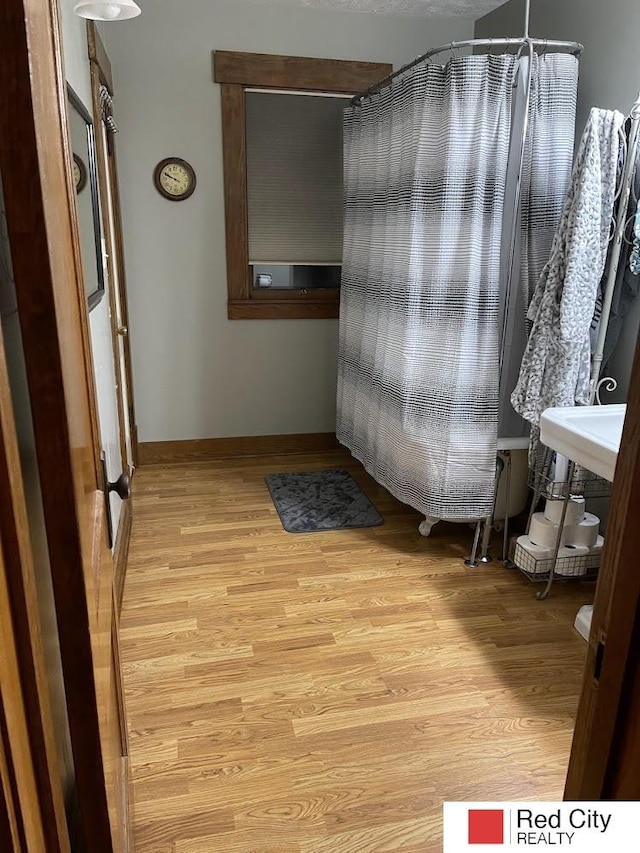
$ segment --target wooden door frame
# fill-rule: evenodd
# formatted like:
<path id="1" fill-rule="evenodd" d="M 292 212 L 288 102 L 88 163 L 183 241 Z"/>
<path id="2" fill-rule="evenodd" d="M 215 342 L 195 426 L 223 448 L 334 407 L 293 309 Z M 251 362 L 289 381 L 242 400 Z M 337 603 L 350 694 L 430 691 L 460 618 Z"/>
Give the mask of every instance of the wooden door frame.
<path id="1" fill-rule="evenodd" d="M 640 338 L 637 345 L 628 395 L 627 411 L 614 482 L 603 557 L 596 593 L 587 659 L 565 791 L 565 799 L 586 801 L 615 798 L 622 752 L 629 743 L 629 711 L 639 699 L 637 687 L 639 650 L 632 641 L 640 628 L 640 571 L 638 567 L 640 547 Z M 640 713 L 637 703 L 634 712 Z M 640 776 L 640 765 L 636 770 Z"/>
<path id="2" fill-rule="evenodd" d="M 115 293 L 116 277 L 120 293 L 120 317 L 127 332 L 123 339 L 125 375 L 132 459 L 134 468 L 138 465 L 138 448 L 133 389 L 123 239 L 117 171 L 115 140 L 111 137 L 107 151 L 102 130 L 102 112 L 99 87 L 105 86 L 113 98 L 113 82 L 111 66 L 106 50 L 93 21 L 87 21 L 87 39 L 94 121 L 97 131 L 95 135 L 96 141 L 97 165 L 102 217 L 102 228 L 107 249 L 107 268 L 111 334 L 120 439 L 120 450 L 122 470 L 130 474 L 126 444 L 125 410 L 120 386 L 121 379 L 118 322 L 118 298 Z M 122 606 L 132 522 L 132 498 L 123 501 L 118 529 L 115 534 L 114 552 L 115 598 L 118 617 Z M 111 197 L 115 246 L 113 241 L 108 208 L 109 193 Z M 111 182 L 105 171 L 105 162 L 110 162 Z"/>
<path id="3" fill-rule="evenodd" d="M 117 335 L 117 300 L 114 292 L 117 260 L 115 256 L 115 248 L 112 244 L 109 220 L 108 203 L 109 194 L 104 166 L 107 155 L 102 132 L 102 114 L 100 100 L 100 84 L 107 85 L 107 80 L 111 80 L 111 69 L 108 65 L 108 78 L 102 70 L 102 66 L 96 57 L 96 47 L 98 35 L 95 26 L 87 27 L 89 53 L 93 119 L 96 130 L 94 135 L 95 139 L 98 182 L 99 188 L 102 232 L 106 247 L 108 291 L 111 335 L 114 370 L 116 401 L 118 417 L 121 470 L 128 472 L 124 407 L 119 387 L 120 383 L 118 342 Z"/>
<path id="4" fill-rule="evenodd" d="M 120 317 L 127 332 L 123 339 L 129 423 L 132 455 L 134 469 L 138 464 L 138 444 L 132 369 L 123 232 L 120 202 L 116 146 L 115 138 L 110 137 L 110 148 L 106 152 L 102 133 L 96 133 L 96 140 L 100 194 L 103 201 L 102 208 L 103 230 L 107 246 L 109 280 L 110 284 L 109 297 L 111 316 L 111 326 L 115 369 L 119 367 L 118 336 L 118 318 L 117 303 L 113 285 L 115 280 L 113 272 L 116 268 L 120 293 Z M 104 85 L 113 98 L 114 89 L 111 65 L 106 49 L 94 22 L 87 21 L 87 40 L 90 68 L 94 121 L 96 125 L 102 121 L 100 98 L 100 86 Z M 115 246 L 111 240 L 111 231 L 108 220 L 107 201 L 108 195 L 107 184 L 108 178 L 103 167 L 105 160 L 110 161 L 112 171 L 111 192 L 115 238 Z M 124 430 L 124 409 L 121 396 L 119 393 L 117 402 L 121 436 L 121 452 L 123 459 L 123 470 L 127 470 L 127 461 Z M 120 384 L 119 374 L 116 381 Z"/>
<path id="5" fill-rule="evenodd" d="M 95 400 L 83 283 L 71 204 L 73 187 L 66 129 L 67 110 L 57 5 L 46 0 L 4 0 L 0 6 L 0 25 L 5 38 L 0 70 L 0 152 L 20 314 L 43 488 L 43 499 L 55 593 L 70 724 L 82 818 L 94 853 L 112 850 L 96 700 L 88 613 L 78 532 L 84 519 L 79 518 L 72 488 L 77 460 L 71 455 L 66 409 L 66 389 L 58 342 L 65 330 L 60 318 L 62 302 L 70 309 L 74 323 L 82 329 L 88 399 Z M 614 487 L 609 528 L 596 600 L 585 676 L 565 794 L 568 799 L 590 800 L 604 798 L 612 787 L 611 773 L 615 767 L 628 710 L 624 702 L 630 677 L 636 673 L 637 657 L 630 653 L 640 605 L 640 573 L 637 569 L 640 539 L 637 509 L 640 504 L 640 346 L 636 352 L 627 414 Z M 95 502 L 103 504 L 98 468 L 92 453 L 80 463 L 95 470 Z M 96 417 L 91 424 L 93 448 L 99 447 Z M 45 193 L 40 174 L 46 174 L 54 195 Z M 45 141 L 37 136 L 40 127 L 52 128 Z M 30 748 L 34 748 L 32 729 L 28 730 Z M 97 541 L 96 550 L 103 550 L 105 542 Z"/>
<path id="6" fill-rule="evenodd" d="M 74 764 L 80 813 L 86 838 L 95 853 L 114 853 L 101 739 L 100 712 L 94 668 L 91 627 L 96 616 L 90 609 L 84 558 L 90 551 L 98 567 L 107 544 L 99 454 L 100 444 L 86 302 L 74 205 L 74 191 L 69 144 L 67 94 L 63 65 L 59 11 L 57 0 L 4 0 L 0 5 L 0 28 L 5 39 L 0 67 L 0 164 L 2 168 L 6 212 L 36 444 Z M 68 411 L 82 414 L 73 433 Z M 75 347 L 82 360 L 69 361 Z M 82 389 L 68 376 L 81 377 Z M 85 499 L 81 507 L 76 498 L 81 492 Z"/>
<path id="7" fill-rule="evenodd" d="M 41 806 L 42 792 L 38 789 L 27 725 L 27 711 L 21 687 L 18 658 L 14 637 L 14 622 L 11 612 L 8 587 L 2 551 L 0 546 L 0 847 L 7 853 L 24 853 L 57 849 L 48 846 Z M 58 840 L 54 836 L 53 845 Z"/>
<path id="8" fill-rule="evenodd" d="M 62 787 L 47 678 L 32 553 L 20 459 L 2 333 L 0 328 L 0 495 L 0 562 L 7 589 L 9 611 L 0 615 L 0 624 L 12 625 L 12 638 L 3 642 L 14 644 L 20 682 L 12 688 L 23 696 L 25 725 L 28 734 L 44 835 L 47 840 L 47 852 L 66 853 L 70 850 Z"/>
<path id="9" fill-rule="evenodd" d="M 24 613 L 22 598 L 25 566 L 21 561 L 21 540 L 25 530 L 26 516 L 19 523 L 13 514 L 14 510 L 24 513 L 21 475 L 13 426 L 13 409 L 10 401 L 2 336 L 0 332 L 0 500 L 0 846 L 3 851 L 40 851 L 70 853 L 69 841 L 53 734 L 53 725 L 44 672 L 44 657 L 35 631 L 39 629 L 37 602 L 32 600 L 32 625 L 19 625 Z M 31 585 L 32 599 L 36 592 Z"/>
<path id="10" fill-rule="evenodd" d="M 100 199 L 101 225 L 106 252 L 107 282 L 114 377 L 116 385 L 114 389 L 118 418 L 121 471 L 128 471 L 124 406 L 120 389 L 119 359 L 117 331 L 117 309 L 116 296 L 114 291 L 116 276 L 115 268 L 117 263 L 111 239 L 111 231 L 109 223 L 107 175 L 105 173 L 104 164 L 107 154 L 104 143 L 100 102 L 100 86 L 102 82 L 99 68 L 94 61 L 90 61 L 90 70 L 93 120 L 95 129 L 96 163 Z"/>

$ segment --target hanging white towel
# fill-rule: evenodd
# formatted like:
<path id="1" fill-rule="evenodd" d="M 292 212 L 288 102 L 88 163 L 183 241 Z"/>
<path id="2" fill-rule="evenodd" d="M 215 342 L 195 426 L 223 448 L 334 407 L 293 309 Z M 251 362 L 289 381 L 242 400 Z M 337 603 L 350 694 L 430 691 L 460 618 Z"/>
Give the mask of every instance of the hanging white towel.
<path id="1" fill-rule="evenodd" d="M 516 387 L 511 398 L 513 409 L 536 426 L 541 414 L 548 407 L 588 404 L 591 369 L 590 330 L 598 289 L 606 261 L 615 198 L 617 169 L 624 119 L 620 112 L 593 109 L 582 137 L 560 224 L 555 235 L 549 260 L 541 276 L 529 308 L 528 317 L 533 324 Z"/>

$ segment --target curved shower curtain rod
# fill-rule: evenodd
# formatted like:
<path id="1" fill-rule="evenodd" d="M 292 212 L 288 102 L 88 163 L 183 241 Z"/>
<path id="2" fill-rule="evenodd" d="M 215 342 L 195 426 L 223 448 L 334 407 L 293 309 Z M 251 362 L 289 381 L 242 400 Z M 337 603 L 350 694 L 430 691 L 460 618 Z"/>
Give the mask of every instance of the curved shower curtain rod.
<path id="1" fill-rule="evenodd" d="M 521 38 L 476 39 L 453 42 L 430 50 L 356 96 L 349 102 L 353 105 L 359 105 L 362 101 L 386 88 L 398 77 L 440 53 L 467 48 L 485 47 L 490 49 L 494 47 L 502 47 L 506 50 L 517 47 L 521 48 L 531 44 L 534 48 L 540 47 L 546 50 L 553 50 L 570 53 L 578 57 L 584 52 L 584 45 L 577 42 L 570 42 L 541 39 L 532 39 L 528 37 Z"/>
<path id="2" fill-rule="evenodd" d="M 478 39 L 452 42 L 447 45 L 432 49 L 372 86 L 362 93 L 355 96 L 350 102 L 353 106 L 360 104 L 363 100 L 387 87 L 393 80 L 436 55 L 443 52 L 467 48 L 488 47 L 490 52 L 493 47 L 502 47 L 505 51 L 512 47 L 522 48 L 529 45 L 531 53 L 537 47 L 542 47 L 545 51 L 549 49 L 571 53 L 579 57 L 584 50 L 584 46 L 577 42 L 569 42 L 530 38 L 530 24 L 531 0 L 525 0 L 524 34 L 522 38 Z"/>

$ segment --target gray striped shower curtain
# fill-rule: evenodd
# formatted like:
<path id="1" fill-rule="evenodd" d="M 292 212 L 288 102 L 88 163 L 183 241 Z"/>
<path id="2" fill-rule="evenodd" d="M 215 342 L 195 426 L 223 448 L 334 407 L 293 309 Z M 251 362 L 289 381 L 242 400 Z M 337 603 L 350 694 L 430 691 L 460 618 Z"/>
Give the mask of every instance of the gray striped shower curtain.
<path id="1" fill-rule="evenodd" d="M 487 516 L 491 510 L 498 435 L 500 334 L 502 321 L 500 272 L 503 247 L 503 213 L 512 119 L 512 86 L 517 59 L 511 55 L 475 56 L 452 59 L 446 66 L 426 64 L 395 80 L 391 87 L 344 112 L 345 212 L 337 406 L 337 436 L 373 477 L 398 498 L 430 517 L 469 520 Z M 531 237 L 536 262 L 544 240 L 542 224 Z M 551 55 L 535 65 L 552 75 L 557 71 Z M 553 190 L 564 198 L 571 166 L 572 144 L 566 179 Z M 556 163 L 553 150 L 542 154 Z M 538 175 L 539 163 L 527 175 Z M 522 225 L 531 233 L 530 219 Z M 550 245 L 555 221 L 547 238 Z"/>

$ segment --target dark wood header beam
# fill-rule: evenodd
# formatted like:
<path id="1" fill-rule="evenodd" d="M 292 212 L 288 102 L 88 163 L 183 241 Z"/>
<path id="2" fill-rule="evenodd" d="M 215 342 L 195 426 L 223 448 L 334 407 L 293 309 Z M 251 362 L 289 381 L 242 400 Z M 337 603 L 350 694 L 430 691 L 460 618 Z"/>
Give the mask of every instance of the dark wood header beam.
<path id="1" fill-rule="evenodd" d="M 392 70 L 392 64 L 384 63 L 312 58 L 263 54 L 244 53 L 218 50 L 213 52 L 214 82 L 221 83 L 272 88 L 281 88 L 333 92 L 347 94 L 357 94 L 390 74 Z"/>

